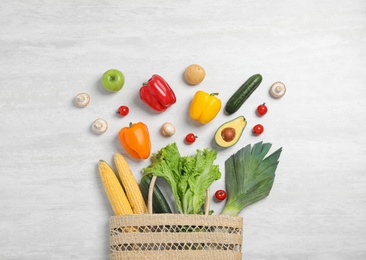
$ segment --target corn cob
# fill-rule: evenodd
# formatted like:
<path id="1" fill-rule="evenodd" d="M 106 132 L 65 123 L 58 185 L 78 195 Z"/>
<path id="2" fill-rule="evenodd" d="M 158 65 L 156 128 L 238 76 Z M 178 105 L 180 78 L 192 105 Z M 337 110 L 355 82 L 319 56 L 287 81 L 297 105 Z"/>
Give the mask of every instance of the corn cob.
<path id="1" fill-rule="evenodd" d="M 125 193 L 116 175 L 112 169 L 106 161 L 100 160 L 98 164 L 98 168 L 100 175 L 105 191 L 115 215 L 133 214 L 133 212 Z"/>
<path id="2" fill-rule="evenodd" d="M 119 176 L 123 187 L 125 191 L 130 204 L 134 214 L 143 214 L 147 213 L 147 207 L 138 184 L 134 177 L 132 172 L 124 157 L 121 154 L 117 153 L 114 156 L 114 162 Z"/>

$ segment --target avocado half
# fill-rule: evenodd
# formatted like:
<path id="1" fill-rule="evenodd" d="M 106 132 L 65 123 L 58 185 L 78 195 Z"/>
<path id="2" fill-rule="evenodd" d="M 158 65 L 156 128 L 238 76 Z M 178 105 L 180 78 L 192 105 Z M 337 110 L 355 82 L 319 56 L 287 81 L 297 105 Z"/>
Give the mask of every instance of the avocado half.
<path id="1" fill-rule="evenodd" d="M 245 128 L 247 124 L 247 122 L 244 116 L 240 116 L 236 118 L 222 124 L 217 130 L 215 134 L 214 139 L 217 145 L 221 147 L 226 148 L 230 147 L 237 143 L 241 136 L 243 131 Z M 224 139 L 223 135 L 222 134 L 223 130 L 227 128 L 231 128 L 235 130 L 235 133 L 233 139 L 229 141 Z"/>

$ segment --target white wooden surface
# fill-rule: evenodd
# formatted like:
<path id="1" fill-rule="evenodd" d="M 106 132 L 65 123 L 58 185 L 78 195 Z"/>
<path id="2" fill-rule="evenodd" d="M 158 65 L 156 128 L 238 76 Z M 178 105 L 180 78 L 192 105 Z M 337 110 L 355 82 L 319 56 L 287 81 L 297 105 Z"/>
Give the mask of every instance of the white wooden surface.
<path id="1" fill-rule="evenodd" d="M 144 121 L 150 128 L 154 151 L 173 141 L 177 142 L 182 154 L 192 154 L 197 148 L 212 147 L 212 136 L 217 126 L 239 114 L 246 115 L 248 125 L 239 143 L 231 148 L 219 151 L 217 162 L 222 170 L 225 159 L 244 145 L 262 140 L 273 143 L 273 149 L 284 147 L 272 192 L 268 198 L 249 207 L 242 212 L 245 222 L 243 259 L 366 259 L 366 166 L 365 131 L 366 1 L 291 1 L 287 0 L 273 1 L 158 1 L 17 1 L 2 0 L 0 10 L 0 211 L 0 259 L 109 259 L 108 218 L 112 213 L 99 180 L 96 164 L 100 158 L 111 162 L 114 152 L 124 152 L 116 137 L 118 130 L 132 121 Z M 187 116 L 188 105 L 195 91 L 219 92 L 223 103 L 251 74 L 261 73 L 264 79 L 262 84 L 238 112 L 230 117 L 221 113 L 210 124 L 199 127 L 192 123 Z M 163 114 L 154 113 L 138 100 L 138 89 L 154 72 L 162 75 L 175 90 L 179 101 Z M 111 94 L 102 89 L 100 79 L 103 72 L 112 68 L 120 69 L 127 77 L 122 92 Z M 207 75 L 202 85 L 190 87 L 182 79 L 184 68 L 192 63 L 198 63 L 206 69 Z M 278 79 L 289 87 L 286 96 L 279 100 L 270 99 L 268 87 Z M 99 116 L 109 121 L 109 131 L 99 137 L 91 133 L 90 124 Z M 91 104 L 83 110 L 73 106 L 73 97 L 84 90 L 91 95 Z M 177 132 L 173 138 L 163 138 L 159 133 L 159 128 L 166 120 L 176 124 Z M 142 176 L 140 170 L 150 161 L 138 162 L 128 159 L 137 179 Z M 267 103 L 270 112 L 260 119 L 253 112 L 262 101 Z M 265 125 L 265 133 L 257 138 L 251 135 L 250 128 L 257 123 Z M 196 143 L 190 146 L 183 144 L 183 138 L 189 132 L 195 132 L 199 137 Z M 131 112 L 126 118 L 120 118 L 114 112 L 122 104 L 130 106 Z M 212 192 L 224 186 L 223 179 L 212 184 Z M 218 213 L 225 204 L 212 202 L 212 208 Z"/>

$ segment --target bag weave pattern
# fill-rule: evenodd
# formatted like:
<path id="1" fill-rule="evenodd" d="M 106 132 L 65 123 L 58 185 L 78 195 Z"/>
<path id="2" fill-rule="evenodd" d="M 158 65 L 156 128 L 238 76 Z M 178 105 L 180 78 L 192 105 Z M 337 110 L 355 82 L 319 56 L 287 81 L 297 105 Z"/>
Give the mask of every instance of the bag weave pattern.
<path id="1" fill-rule="evenodd" d="M 194 215 L 172 214 L 142 214 L 138 215 L 134 215 L 114 216 L 110 218 L 110 255 L 112 260 L 127 259 L 217 259 L 241 259 L 242 255 L 243 223 L 242 217 L 238 217 L 215 215 Z"/>

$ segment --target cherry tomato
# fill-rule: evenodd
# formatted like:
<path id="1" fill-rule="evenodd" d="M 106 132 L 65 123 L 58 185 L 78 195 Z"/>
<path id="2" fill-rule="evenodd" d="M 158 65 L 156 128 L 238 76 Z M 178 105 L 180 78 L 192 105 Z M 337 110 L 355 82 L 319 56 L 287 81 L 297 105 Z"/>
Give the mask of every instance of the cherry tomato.
<path id="1" fill-rule="evenodd" d="M 221 201 L 225 199 L 226 197 L 227 196 L 225 191 L 223 190 L 217 190 L 215 193 L 215 195 L 216 199 Z"/>
<path id="2" fill-rule="evenodd" d="M 190 144 L 195 142 L 195 141 L 197 137 L 197 135 L 196 137 L 193 133 L 189 133 L 189 135 L 188 133 L 185 139 L 186 142 Z"/>
<path id="3" fill-rule="evenodd" d="M 267 105 L 266 107 L 265 103 L 262 104 L 257 107 L 257 112 L 258 116 L 262 116 L 266 114 L 268 110 Z"/>
<path id="4" fill-rule="evenodd" d="M 264 129 L 263 125 L 259 124 L 258 124 L 254 126 L 253 129 L 253 133 L 257 135 L 259 135 L 263 133 Z"/>
<path id="5" fill-rule="evenodd" d="M 126 116 L 129 112 L 129 108 L 126 106 L 120 106 L 117 112 L 118 113 L 122 116 Z"/>

